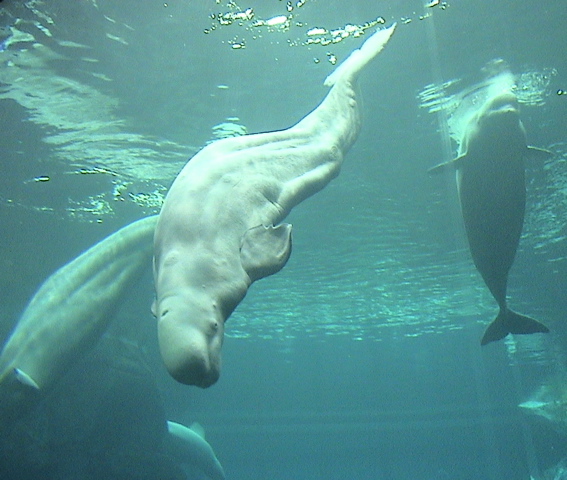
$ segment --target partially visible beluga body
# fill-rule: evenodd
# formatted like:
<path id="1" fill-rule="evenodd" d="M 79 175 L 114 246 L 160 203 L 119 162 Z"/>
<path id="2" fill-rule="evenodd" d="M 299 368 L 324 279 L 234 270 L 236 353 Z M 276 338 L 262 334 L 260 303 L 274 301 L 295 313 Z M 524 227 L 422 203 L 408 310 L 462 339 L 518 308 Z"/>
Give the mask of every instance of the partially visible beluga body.
<path id="1" fill-rule="evenodd" d="M 152 216 L 137 221 L 123 228 L 101 241 L 55 272 L 43 283 L 26 308 L 0 353 L 0 424 L 5 430 L 36 405 L 80 358 L 97 343 L 113 319 L 115 311 L 132 285 L 151 264 L 152 252 L 152 242 L 157 216 Z"/>
<path id="2" fill-rule="evenodd" d="M 339 172 L 345 155 L 358 136 L 361 124 L 360 112 L 355 87 L 360 71 L 382 50 L 394 31 L 395 25 L 374 33 L 359 49 L 354 51 L 327 79 L 325 85 L 332 87 L 323 102 L 312 112 L 294 126 L 285 130 L 224 139 L 208 145 L 189 161 L 172 184 L 161 210 L 155 234 L 154 257 L 154 275 L 156 294 L 153 310 L 158 322 L 158 336 L 162 358 L 169 373 L 179 382 L 205 388 L 215 383 L 220 376 L 222 347 L 225 321 L 244 297 L 252 282 L 277 272 L 286 264 L 291 252 L 291 225 L 282 222 L 294 206 L 325 187 Z"/>
<path id="3" fill-rule="evenodd" d="M 499 306 L 499 312 L 496 318 L 487 328 L 481 341 L 482 345 L 502 339 L 509 334 L 529 334 L 549 331 L 546 326 L 532 318 L 512 311 L 507 305 L 507 289 L 508 275 L 514 261 L 523 226 L 526 200 L 525 171 L 526 160 L 532 157 L 547 158 L 550 152 L 527 146 L 525 130 L 520 119 L 518 101 L 514 93 L 515 78 L 507 69 L 502 60 L 497 60 L 488 65 L 487 71 L 489 75 L 485 82 L 465 92 L 461 97 L 461 103 L 449 121 L 451 132 L 459 146 L 457 159 L 431 168 L 430 173 L 441 172 L 448 168 L 455 169 L 460 204 L 471 255 L 476 267 Z"/>
<path id="4" fill-rule="evenodd" d="M 554 373 L 544 381 L 528 399 L 517 406 L 524 412 L 545 419 L 552 428 L 563 435 L 567 435 L 567 376 L 565 373 L 563 365 L 559 365 L 558 371 Z M 556 479 L 561 477 L 552 477 Z"/>

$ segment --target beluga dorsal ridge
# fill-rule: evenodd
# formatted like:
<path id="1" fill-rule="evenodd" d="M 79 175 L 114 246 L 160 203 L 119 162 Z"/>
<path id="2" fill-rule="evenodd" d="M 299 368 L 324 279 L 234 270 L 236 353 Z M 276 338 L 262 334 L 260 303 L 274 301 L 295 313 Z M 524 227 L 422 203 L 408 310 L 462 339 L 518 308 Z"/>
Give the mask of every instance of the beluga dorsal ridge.
<path id="1" fill-rule="evenodd" d="M 526 201 L 525 162 L 534 157 L 547 159 L 551 153 L 527 145 L 525 130 L 520 118 L 518 101 L 514 91 L 515 79 L 502 60 L 497 60 L 488 65 L 489 76 L 483 83 L 467 91 L 460 97 L 461 103 L 449 123 L 459 146 L 457 159 L 431 168 L 430 173 L 442 172 L 448 168 L 456 170 L 457 185 L 464 225 L 473 262 L 499 306 L 499 314 L 487 328 L 481 341 L 482 346 L 501 339 L 510 334 L 548 333 L 548 328 L 537 320 L 513 311 L 507 306 L 507 291 L 508 275 L 514 261 L 523 226 Z"/>
<path id="2" fill-rule="evenodd" d="M 156 229 L 154 251 L 154 275 L 156 294 L 153 310 L 158 322 L 158 336 L 162 358 L 169 373 L 181 383 L 206 387 L 215 383 L 220 375 L 222 347 L 225 321 L 244 297 L 252 282 L 277 272 L 286 264 L 291 252 L 291 225 L 282 223 L 293 207 L 325 187 L 339 172 L 345 155 L 358 136 L 361 124 L 359 105 L 355 88 L 359 73 L 385 46 L 395 29 L 395 24 L 370 36 L 359 50 L 355 50 L 325 81 L 331 89 L 321 104 L 297 124 L 285 130 L 224 139 L 206 146 L 187 163 L 173 183 L 162 206 Z"/>

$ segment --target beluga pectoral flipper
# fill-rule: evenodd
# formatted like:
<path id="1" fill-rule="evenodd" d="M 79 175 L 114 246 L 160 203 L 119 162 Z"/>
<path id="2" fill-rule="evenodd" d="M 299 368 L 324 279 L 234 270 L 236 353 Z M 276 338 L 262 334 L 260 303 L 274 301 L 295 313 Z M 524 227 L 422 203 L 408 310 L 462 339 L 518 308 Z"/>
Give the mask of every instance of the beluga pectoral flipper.
<path id="1" fill-rule="evenodd" d="M 359 105 L 355 87 L 359 72 L 384 48 L 394 31 L 395 25 L 378 31 L 348 57 L 326 81 L 331 90 L 318 107 L 294 126 L 285 130 L 224 139 L 208 145 L 189 161 L 172 184 L 161 210 L 156 230 L 154 256 L 154 272 L 156 299 L 153 310 L 158 320 L 158 336 L 162 358 L 169 373 L 180 382 L 205 388 L 216 382 L 220 374 L 224 323 L 243 298 L 252 282 L 277 272 L 284 266 L 291 252 L 291 225 L 282 223 L 293 207 L 325 187 L 339 172 L 345 155 L 358 136 L 361 124 Z"/>
<path id="2" fill-rule="evenodd" d="M 429 173 L 437 173 L 450 168 L 456 170 L 457 185 L 463 219 L 472 258 L 476 267 L 499 306 L 499 314 L 487 328 L 481 341 L 482 345 L 502 339 L 509 334 L 528 334 L 549 332 L 548 328 L 537 320 L 513 311 L 507 306 L 507 285 L 509 271 L 513 264 L 522 231 L 526 204 L 525 165 L 530 158 L 548 158 L 550 152 L 527 145 L 525 129 L 520 119 L 518 99 L 514 93 L 515 79 L 502 60 L 490 63 L 490 74 L 484 83 L 469 90 L 461 98 L 461 104 L 453 116 L 451 128 L 459 145 L 457 159 L 432 168 Z"/>

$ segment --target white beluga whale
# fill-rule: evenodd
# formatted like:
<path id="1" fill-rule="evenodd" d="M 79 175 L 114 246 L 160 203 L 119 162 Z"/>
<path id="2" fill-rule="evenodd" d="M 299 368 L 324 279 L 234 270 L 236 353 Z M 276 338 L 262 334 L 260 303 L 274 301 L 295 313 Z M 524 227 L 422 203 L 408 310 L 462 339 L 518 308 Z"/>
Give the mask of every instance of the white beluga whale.
<path id="1" fill-rule="evenodd" d="M 285 130 L 224 139 L 208 145 L 189 161 L 172 184 L 161 209 L 155 235 L 154 272 L 156 295 L 153 310 L 158 322 L 158 338 L 163 361 L 170 375 L 181 383 L 206 387 L 215 383 L 220 376 L 224 323 L 243 298 L 252 282 L 277 272 L 286 264 L 291 252 L 291 225 L 282 222 L 294 206 L 325 187 L 339 172 L 345 155 L 358 136 L 361 124 L 359 105 L 355 91 L 356 81 L 360 72 L 384 47 L 394 31 L 395 25 L 372 34 L 359 50 L 354 51 L 324 82 L 331 89 L 321 104 L 297 124 Z"/>
<path id="2" fill-rule="evenodd" d="M 96 344 L 112 320 L 115 310 L 130 287 L 147 267 L 151 266 L 153 238 L 157 216 L 144 218 L 121 229 L 98 243 L 51 275 L 41 286 L 28 305 L 0 353 L 0 424 L 7 425 L 15 421 L 35 405 L 65 373 L 79 359 Z"/>
<path id="3" fill-rule="evenodd" d="M 167 421 L 168 434 L 164 442 L 164 449 L 166 453 L 174 457 L 183 467 L 189 478 L 201 478 L 209 480 L 225 480 L 225 475 L 224 470 L 210 445 L 205 439 L 204 430 L 198 423 L 194 423 L 190 427 L 171 421 Z"/>
<path id="4" fill-rule="evenodd" d="M 559 371 L 553 374 L 548 378 L 544 382 L 526 401 L 520 403 L 518 406 L 523 412 L 544 419 L 547 424 L 560 434 L 567 435 L 567 375 L 562 367 Z"/>
<path id="5" fill-rule="evenodd" d="M 430 173 L 438 173 L 448 168 L 455 169 L 460 205 L 469 246 L 473 262 L 499 306 L 499 312 L 496 318 L 487 328 L 481 341 L 482 345 L 502 339 L 509 334 L 529 334 L 549 331 L 547 327 L 533 318 L 512 311 L 507 304 L 507 291 L 508 275 L 514 261 L 523 226 L 526 200 L 525 163 L 531 157 L 547 158 L 550 152 L 527 146 L 525 130 L 520 119 L 518 101 L 513 92 L 515 80 L 502 61 L 498 60 L 489 64 L 489 76 L 485 82 L 465 92 L 460 99 L 461 103 L 449 121 L 451 130 L 459 145 L 458 156 L 455 160 L 431 168 Z"/>

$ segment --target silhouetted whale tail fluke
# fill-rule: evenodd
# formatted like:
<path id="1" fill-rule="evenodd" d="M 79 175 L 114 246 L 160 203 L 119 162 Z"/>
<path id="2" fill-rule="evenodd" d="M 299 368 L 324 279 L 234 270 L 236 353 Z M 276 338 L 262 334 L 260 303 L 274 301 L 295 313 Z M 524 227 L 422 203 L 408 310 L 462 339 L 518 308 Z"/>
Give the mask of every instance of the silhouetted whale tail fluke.
<path id="1" fill-rule="evenodd" d="M 520 314 L 509 309 L 502 308 L 495 320 L 488 326 L 481 340 L 481 345 L 485 345 L 491 342 L 500 340 L 510 333 L 515 334 L 549 333 L 549 329 L 545 325 L 534 319 L 528 316 Z"/>

